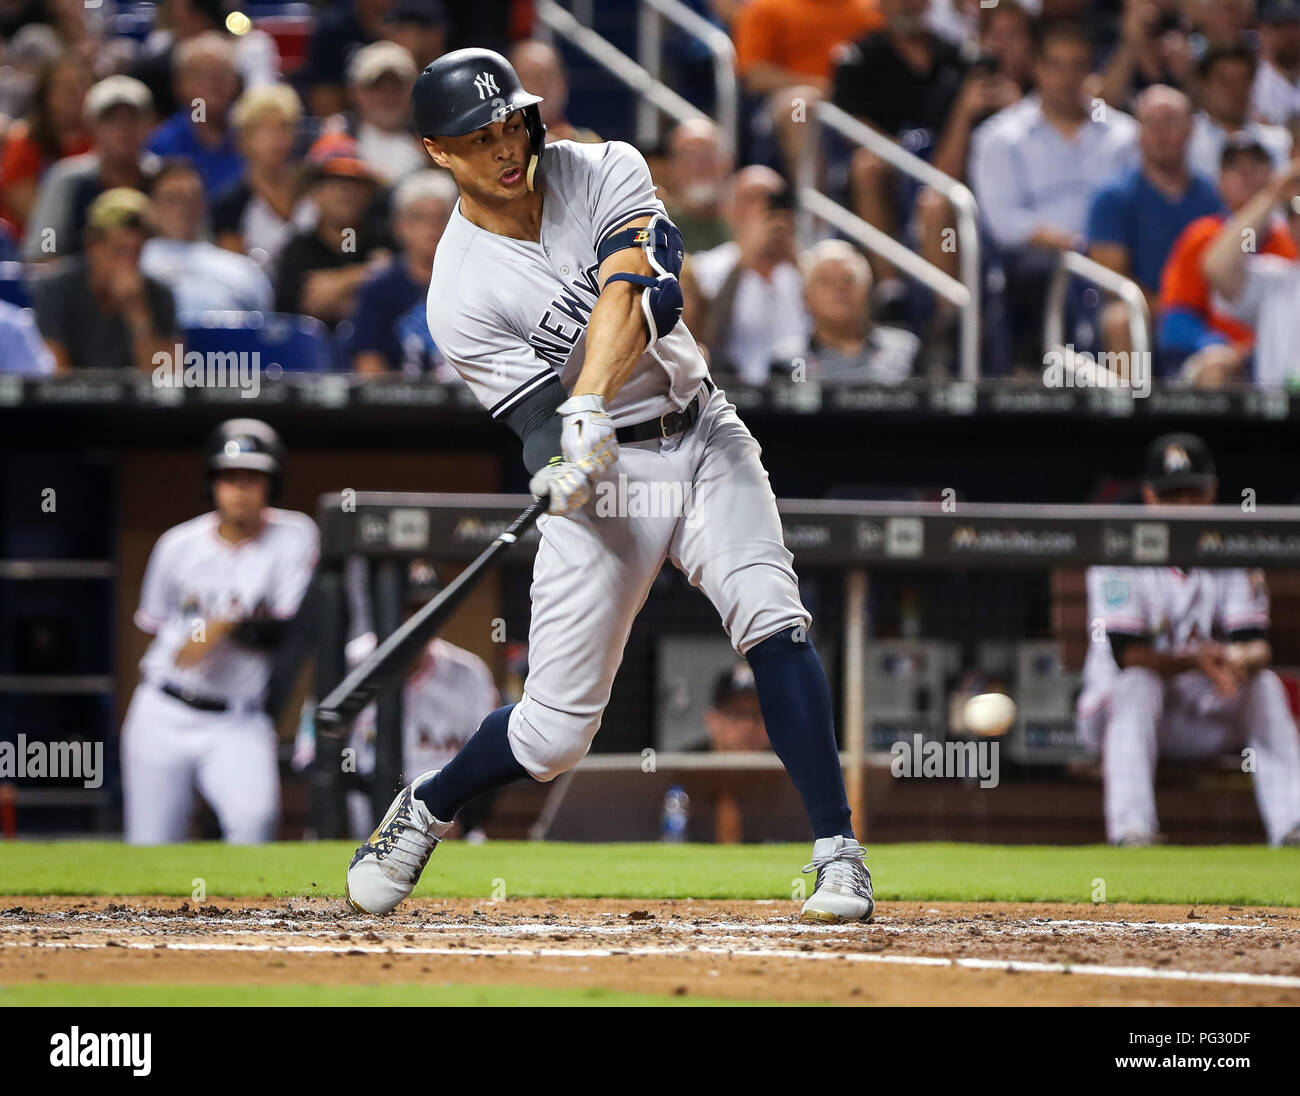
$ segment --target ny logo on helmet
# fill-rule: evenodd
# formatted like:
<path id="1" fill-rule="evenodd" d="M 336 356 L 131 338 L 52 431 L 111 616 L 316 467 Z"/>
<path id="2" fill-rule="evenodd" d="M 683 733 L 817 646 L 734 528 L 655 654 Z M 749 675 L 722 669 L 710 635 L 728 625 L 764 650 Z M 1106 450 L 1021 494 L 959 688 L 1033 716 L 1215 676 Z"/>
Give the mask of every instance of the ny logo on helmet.
<path id="1" fill-rule="evenodd" d="M 491 72 L 484 71 L 475 77 L 474 83 L 480 95 L 480 100 L 485 100 L 490 96 L 499 94 L 499 89 L 494 76 Z"/>

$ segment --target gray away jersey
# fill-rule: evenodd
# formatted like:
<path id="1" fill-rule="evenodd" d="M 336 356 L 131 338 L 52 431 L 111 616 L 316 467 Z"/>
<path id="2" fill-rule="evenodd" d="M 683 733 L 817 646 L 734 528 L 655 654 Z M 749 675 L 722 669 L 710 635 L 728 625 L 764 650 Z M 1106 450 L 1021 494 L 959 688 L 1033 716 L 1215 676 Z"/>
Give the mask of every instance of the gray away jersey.
<path id="1" fill-rule="evenodd" d="M 436 344 L 494 418 L 500 418 L 557 375 L 570 392 L 584 363 L 586 328 L 599 293 L 596 251 L 599 240 L 638 216 L 665 213 L 642 155 L 628 143 L 583 144 L 564 140 L 547 146 L 543 163 L 543 204 L 540 243 L 511 239 L 471 225 L 457 205 L 437 249 L 427 304 L 428 326 Z M 653 347 L 662 363 L 649 353 L 643 354 L 626 384 L 611 401 L 610 413 L 618 425 L 646 420 L 687 405 L 707 374 L 707 367 L 685 323 L 680 323 Z"/>

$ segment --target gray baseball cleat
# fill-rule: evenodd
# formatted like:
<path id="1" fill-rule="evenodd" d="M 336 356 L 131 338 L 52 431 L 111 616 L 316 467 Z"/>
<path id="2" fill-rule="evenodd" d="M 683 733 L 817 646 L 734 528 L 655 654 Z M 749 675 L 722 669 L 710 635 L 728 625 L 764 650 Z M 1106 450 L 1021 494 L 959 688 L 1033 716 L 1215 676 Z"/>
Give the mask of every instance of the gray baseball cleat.
<path id="1" fill-rule="evenodd" d="M 873 919 L 874 905 L 871 876 L 864 863 L 865 850 L 855 839 L 837 836 L 815 840 L 812 861 L 803 868 L 804 873 L 817 871 L 815 891 L 803 905 L 800 916 L 801 921 L 832 923 L 856 920 L 869 922 Z"/>
<path id="2" fill-rule="evenodd" d="M 351 861 L 346 875 L 345 894 L 348 903 L 358 912 L 380 915 L 388 913 L 410 894 L 435 847 L 452 826 L 435 818 L 421 800 L 414 795 L 415 788 L 437 774 L 436 770 L 423 773 L 397 795 L 378 827 L 358 849 Z"/>

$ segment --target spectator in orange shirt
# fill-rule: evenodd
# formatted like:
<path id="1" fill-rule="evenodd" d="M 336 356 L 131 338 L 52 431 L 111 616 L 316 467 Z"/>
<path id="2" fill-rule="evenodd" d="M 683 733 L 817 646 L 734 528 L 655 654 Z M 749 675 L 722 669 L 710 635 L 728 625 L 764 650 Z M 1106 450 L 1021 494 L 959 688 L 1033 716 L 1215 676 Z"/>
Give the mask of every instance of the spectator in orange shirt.
<path id="1" fill-rule="evenodd" d="M 829 92 L 833 58 L 836 48 L 884 25 L 875 0 L 750 0 L 737 10 L 732 27 L 737 56 L 737 67 L 748 93 L 765 98 L 770 119 L 779 140 L 787 174 L 793 174 L 803 154 L 807 131 L 806 114 Z"/>
<path id="2" fill-rule="evenodd" d="M 1202 269 L 1202 257 L 1225 223 L 1225 215 L 1212 215 L 1190 223 L 1175 243 L 1163 272 L 1159 299 L 1161 348 L 1169 354 L 1190 354 L 1183 367 L 1183 379 L 1199 386 L 1212 387 L 1241 379 L 1254 344 L 1254 334 L 1248 327 L 1214 307 L 1211 288 Z M 1230 137 L 1223 152 L 1219 188 L 1228 210 L 1235 214 L 1268 185 L 1272 174 L 1272 159 L 1264 146 L 1247 132 Z M 1298 252 L 1287 228 L 1275 222 L 1257 246 L 1258 252 L 1295 260 Z"/>
<path id="3" fill-rule="evenodd" d="M 25 121 L 16 123 L 9 132 L 0 161 L 0 217 L 10 225 L 16 237 L 21 237 L 33 204 L 40 176 L 56 160 L 90 151 L 91 139 L 83 115 L 84 100 L 93 79 L 80 54 L 68 51 L 48 62 L 37 79 L 31 113 Z"/>

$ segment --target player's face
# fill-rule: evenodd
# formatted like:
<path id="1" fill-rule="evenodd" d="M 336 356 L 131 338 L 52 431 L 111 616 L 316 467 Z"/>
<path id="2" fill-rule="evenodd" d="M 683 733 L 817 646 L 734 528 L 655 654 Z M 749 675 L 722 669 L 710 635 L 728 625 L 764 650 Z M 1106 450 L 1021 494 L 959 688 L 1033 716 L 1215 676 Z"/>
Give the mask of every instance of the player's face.
<path id="1" fill-rule="evenodd" d="M 1144 502 L 1148 505 L 1175 506 L 1208 506 L 1214 504 L 1217 492 L 1217 482 L 1203 487 L 1185 487 L 1156 492 L 1149 483 L 1143 485 Z"/>
<path id="2" fill-rule="evenodd" d="M 731 696 L 721 706 L 708 709 L 705 713 L 705 720 L 712 748 L 718 752 L 752 751 L 767 750 L 769 745 L 756 693 L 748 692 Z"/>
<path id="3" fill-rule="evenodd" d="M 270 480 L 266 474 L 246 469 L 231 469 L 217 474 L 214 479 L 214 498 L 217 511 L 222 521 L 238 527 L 246 527 L 256 524 L 268 501 Z"/>
<path id="4" fill-rule="evenodd" d="M 517 111 L 500 121 L 460 137 L 440 137 L 435 141 L 425 138 L 425 146 L 438 164 L 450 170 L 462 192 L 478 202 L 502 202 L 521 197 L 528 192 L 526 174 L 530 156 L 529 140 L 522 113 Z"/>

